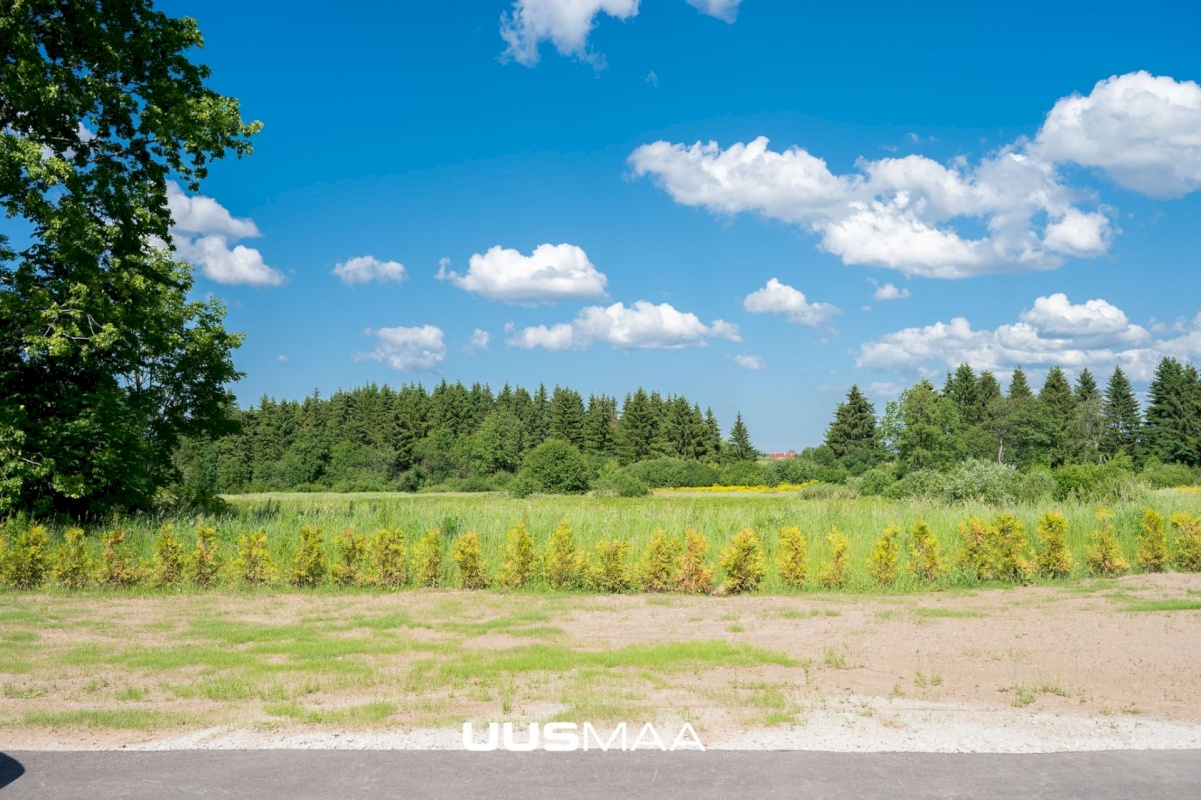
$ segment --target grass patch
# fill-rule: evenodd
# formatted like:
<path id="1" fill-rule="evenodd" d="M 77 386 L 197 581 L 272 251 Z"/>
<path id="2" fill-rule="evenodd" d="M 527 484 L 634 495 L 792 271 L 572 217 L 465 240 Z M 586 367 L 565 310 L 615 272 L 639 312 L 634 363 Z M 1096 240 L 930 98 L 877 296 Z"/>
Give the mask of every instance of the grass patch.
<path id="1" fill-rule="evenodd" d="M 968 610 L 949 609 L 933 607 L 919 607 L 913 609 L 913 614 L 918 617 L 925 618 L 981 618 L 989 616 L 982 611 Z"/>
<path id="2" fill-rule="evenodd" d="M 396 712 L 397 708 L 396 704 L 388 701 L 375 701 L 369 703 L 333 709 L 309 709 L 296 702 L 272 703 L 264 705 L 264 712 L 272 716 L 284 717 L 300 722 L 324 725 L 373 724 L 381 722 Z"/>
<path id="3" fill-rule="evenodd" d="M 1177 599 L 1156 601 L 1139 601 L 1130 603 L 1123 607 L 1122 611 L 1135 612 L 1159 612 L 1182 611 L 1192 611 L 1201 610 L 1201 600 Z"/>
<path id="4" fill-rule="evenodd" d="M 194 720 L 181 713 L 141 709 L 124 709 L 82 709 L 54 712 L 32 711 L 24 714 L 23 723 L 28 726 L 57 728 L 61 727 L 150 731 L 183 726 Z"/>

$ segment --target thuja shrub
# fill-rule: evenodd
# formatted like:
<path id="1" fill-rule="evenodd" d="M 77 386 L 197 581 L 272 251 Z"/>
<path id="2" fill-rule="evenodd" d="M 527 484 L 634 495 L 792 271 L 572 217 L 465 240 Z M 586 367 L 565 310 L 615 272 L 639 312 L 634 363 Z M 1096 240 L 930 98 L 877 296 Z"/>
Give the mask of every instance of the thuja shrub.
<path id="1" fill-rule="evenodd" d="M 989 523 L 978 517 L 971 517 L 956 528 L 962 540 L 956 560 L 956 570 L 980 580 L 987 580 L 991 578 L 992 558 L 991 553 L 992 543 L 995 537 L 995 532 Z"/>
<path id="2" fill-rule="evenodd" d="M 413 551 L 413 568 L 415 581 L 419 587 L 434 588 L 439 587 L 441 580 L 443 549 L 439 529 L 431 529 L 418 541 Z"/>
<path id="3" fill-rule="evenodd" d="M 846 536 L 836 528 L 832 528 L 827 538 L 830 556 L 821 566 L 819 573 L 819 581 L 825 588 L 842 588 L 846 583 L 849 576 L 848 542 Z"/>
<path id="4" fill-rule="evenodd" d="M 213 585 L 216 581 L 222 565 L 216 529 L 210 526 L 199 526 L 196 531 L 196 541 L 195 546 L 185 566 L 185 576 L 201 587 L 207 587 Z"/>
<path id="5" fill-rule="evenodd" d="M 116 588 L 125 588 L 137 584 L 142 576 L 133 554 L 126 540 L 125 530 L 114 529 L 103 533 L 103 547 L 97 579 L 101 586 Z"/>
<path id="6" fill-rule="evenodd" d="M 1137 558 L 1139 566 L 1147 572 L 1162 572 L 1167 569 L 1170 559 L 1165 523 L 1163 517 L 1153 509 L 1147 508 L 1144 512 L 1142 525 L 1139 536 Z"/>
<path id="7" fill-rule="evenodd" d="M 28 589 L 40 587 L 47 576 L 48 568 L 48 533 L 43 525 L 32 525 L 19 530 L 14 536 L 5 537 L 6 543 L 0 550 L 0 582 L 15 589 Z"/>
<path id="8" fill-rule="evenodd" d="M 930 530 L 929 526 L 923 521 L 918 521 L 911 530 L 911 542 L 910 569 L 917 580 L 924 583 L 932 583 L 939 577 L 943 569 L 943 563 L 937 539 Z"/>
<path id="9" fill-rule="evenodd" d="M 1100 526 L 1094 533 L 1092 544 L 1086 550 L 1086 564 L 1090 572 L 1095 575 L 1111 576 L 1125 574 L 1129 569 L 1128 562 L 1123 558 L 1112 521 L 1112 512 L 1104 508 L 1098 510 L 1097 515 Z"/>
<path id="10" fill-rule="evenodd" d="M 645 549 L 638 572 L 642 590 L 646 592 L 668 592 L 676 588 L 676 578 L 680 570 L 683 551 L 683 543 L 678 537 L 669 535 L 661 529 L 655 531 Z"/>
<path id="11" fill-rule="evenodd" d="M 676 588 L 681 592 L 693 594 L 710 594 L 714 587 L 714 569 L 705 565 L 709 547 L 706 538 L 694 529 L 687 529 L 684 536 L 685 540 L 680 569 L 676 581 Z"/>
<path id="12" fill-rule="evenodd" d="M 161 587 L 170 587 L 178 585 L 184 577 L 184 556 L 183 549 L 170 524 L 161 528 L 155 542 L 154 557 L 152 569 L 152 580 L 155 585 Z"/>
<path id="13" fill-rule="evenodd" d="M 632 586 L 630 571 L 627 561 L 629 545 L 625 540 L 613 539 L 599 542 L 595 547 L 587 566 L 588 585 L 594 590 L 609 593 L 617 593 L 629 591 Z"/>
<path id="14" fill-rule="evenodd" d="M 364 558 L 366 545 L 363 538 L 355 535 L 354 528 L 350 526 L 336 542 L 336 561 L 330 565 L 330 575 L 335 584 L 342 586 L 354 586 L 362 583 L 362 565 Z"/>
<path id="15" fill-rule="evenodd" d="M 1024 527 L 1018 518 L 1011 514 L 1003 514 L 996 519 L 992 527 L 995 537 L 991 548 L 993 577 L 1000 580 L 1021 583 L 1027 581 L 1033 569 L 1029 555 L 1029 543 L 1024 531 Z"/>
<path id="16" fill-rule="evenodd" d="M 291 584 L 301 588 L 311 588 L 321 585 L 327 573 L 327 563 L 324 551 L 322 533 L 319 528 L 305 525 L 301 527 L 297 545 L 288 577 Z"/>
<path id="17" fill-rule="evenodd" d="M 1064 515 L 1056 513 L 1045 513 L 1038 519 L 1037 528 L 1041 547 L 1038 558 L 1039 572 L 1046 577 L 1057 578 L 1068 577 L 1074 568 L 1074 560 L 1066 540 L 1068 524 Z"/>
<path id="18" fill-rule="evenodd" d="M 569 524 L 565 521 L 558 525 L 549 540 L 545 557 L 545 575 L 547 583 L 553 588 L 560 589 L 569 587 L 577 581 L 579 561 L 576 551 L 573 532 Z"/>
<path id="19" fill-rule="evenodd" d="M 783 583 L 789 586 L 798 587 L 803 585 L 808 575 L 808 544 L 806 538 L 797 525 L 779 529 L 779 542 L 777 556 L 777 569 Z"/>
<path id="20" fill-rule="evenodd" d="M 500 585 L 509 588 L 521 588 L 527 585 L 533 574 L 535 560 L 534 543 L 532 536 L 523 524 L 519 523 L 508 532 L 502 553 L 503 563 L 499 578 Z"/>
<path id="21" fill-rule="evenodd" d="M 725 574 L 723 589 L 727 594 L 738 594 L 756 591 L 765 573 L 763 548 L 758 535 L 750 528 L 739 531 L 733 536 L 729 545 L 721 554 L 719 562 Z"/>
<path id="22" fill-rule="evenodd" d="M 467 532 L 457 538 L 452 551 L 452 558 L 458 567 L 460 584 L 463 589 L 473 590 L 486 588 L 488 584 L 488 579 L 485 568 L 478 534 L 474 532 Z"/>
<path id="23" fill-rule="evenodd" d="M 235 574 L 242 583 L 252 587 L 267 584 L 275 580 L 276 568 L 268 552 L 268 537 L 264 530 L 253 531 L 243 530 L 237 541 L 237 555 L 234 565 Z"/>
<path id="24" fill-rule="evenodd" d="M 896 525 L 888 525 L 880 537 L 873 543 L 873 548 L 868 557 L 868 567 L 870 575 L 875 582 L 883 586 L 888 586 L 894 583 L 898 576 L 898 560 L 900 548 L 900 537 L 901 529 Z"/>
<path id="25" fill-rule="evenodd" d="M 86 587 L 92 578 L 93 562 L 87 546 L 84 531 L 77 527 L 66 531 L 62 542 L 56 552 L 53 571 L 55 580 L 59 585 L 69 589 L 80 589 Z"/>
<path id="26" fill-rule="evenodd" d="M 404 533 L 398 529 L 381 529 L 372 537 L 368 550 L 369 565 L 368 580 L 372 585 L 392 589 L 404 586 L 409 581 L 408 556 Z"/>
<path id="27" fill-rule="evenodd" d="M 1195 572 L 1201 571 L 1201 515 L 1194 515 L 1187 512 L 1178 512 L 1171 517 L 1171 524 L 1179 531 L 1176 542 L 1177 562 L 1179 568 L 1186 571 Z"/>

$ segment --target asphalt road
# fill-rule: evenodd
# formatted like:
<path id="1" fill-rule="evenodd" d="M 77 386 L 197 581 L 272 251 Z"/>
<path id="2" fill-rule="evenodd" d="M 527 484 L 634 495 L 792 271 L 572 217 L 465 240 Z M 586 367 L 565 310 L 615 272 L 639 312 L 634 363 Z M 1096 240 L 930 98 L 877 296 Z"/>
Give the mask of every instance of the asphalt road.
<path id="1" fill-rule="evenodd" d="M 195 798 L 284 798 L 288 800 L 358 800 L 362 798 L 521 798 L 528 800 L 593 797 L 686 799 L 713 798 L 931 798 L 935 797 L 1002 798 L 1201 798 L 1201 751 L 1158 751 L 1009 755 L 987 754 L 847 754 L 802 752 L 578 753 L 500 753 L 372 751 L 261 750 L 257 751 L 85 752 L 0 752 L 0 796 L 5 800 L 79 800 Z"/>

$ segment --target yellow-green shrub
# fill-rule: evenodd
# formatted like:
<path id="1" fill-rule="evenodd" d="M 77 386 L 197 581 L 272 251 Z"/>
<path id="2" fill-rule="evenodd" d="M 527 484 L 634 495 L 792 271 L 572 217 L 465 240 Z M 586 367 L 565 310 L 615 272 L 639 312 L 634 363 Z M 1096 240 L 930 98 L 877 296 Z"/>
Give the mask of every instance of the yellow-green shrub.
<path id="1" fill-rule="evenodd" d="M 458 537 L 452 550 L 452 558 L 458 567 L 461 587 L 470 590 L 487 588 L 488 580 L 484 565 L 478 534 L 474 532 L 468 532 Z"/>
<path id="2" fill-rule="evenodd" d="M 14 537 L 4 537 L 7 543 L 0 547 L 0 582 L 17 589 L 27 589 L 39 587 L 44 582 L 48 567 L 48 533 L 43 525 L 32 525 L 20 530 Z"/>
<path id="3" fill-rule="evenodd" d="M 369 547 L 369 582 L 374 585 L 391 589 L 404 586 L 409 580 L 408 555 L 403 531 L 396 529 L 381 529 L 372 537 Z"/>
<path id="4" fill-rule="evenodd" d="M 206 587 L 215 583 L 221 569 L 221 561 L 216 529 L 210 526 L 199 526 L 196 531 L 196 545 L 186 565 L 186 575 L 200 587 Z"/>
<path id="5" fill-rule="evenodd" d="M 288 579 L 295 587 L 310 588 L 319 586 L 323 581 L 327 572 L 327 563 L 324 551 L 322 531 L 317 527 L 305 525 L 301 527 L 298 541 Z"/>
<path id="6" fill-rule="evenodd" d="M 836 528 L 832 528 L 827 538 L 830 555 L 829 559 L 822 564 L 819 573 L 819 581 L 825 588 L 840 588 L 845 585 L 849 575 L 848 542 L 846 536 Z"/>
<path id="7" fill-rule="evenodd" d="M 678 537 L 668 535 L 666 531 L 661 529 L 655 531 L 647 545 L 638 571 L 642 590 L 648 592 L 666 592 L 675 589 L 676 578 L 680 570 L 683 545 Z"/>
<path id="8" fill-rule="evenodd" d="M 938 542 L 925 521 L 918 521 L 911 530 L 911 545 L 910 568 L 914 576 L 919 582 L 932 583 L 941 575 L 943 564 Z"/>
<path id="9" fill-rule="evenodd" d="M 1162 516 L 1153 509 L 1147 508 L 1144 513 L 1142 526 L 1139 537 L 1137 556 L 1138 563 L 1147 572 L 1162 572 L 1167 569 L 1170 557 L 1164 520 Z"/>
<path id="10" fill-rule="evenodd" d="M 421 587 L 434 588 L 440 586 L 442 569 L 443 549 L 439 529 L 432 529 L 422 536 L 414 548 L 414 574 L 417 585 Z"/>
<path id="11" fill-rule="evenodd" d="M 237 541 L 237 557 L 234 563 L 234 570 L 241 582 L 248 586 L 257 586 L 267 584 L 275 580 L 276 568 L 268 552 L 268 537 L 264 530 L 253 531 L 243 530 Z"/>
<path id="12" fill-rule="evenodd" d="M 345 534 L 336 541 L 336 551 L 337 559 L 330 567 L 330 576 L 338 586 L 353 586 L 362 582 L 362 564 L 364 556 L 365 544 L 363 538 L 355 535 L 354 527 L 346 528 Z"/>
<path id="13" fill-rule="evenodd" d="M 632 584 L 629 567 L 626 561 L 629 548 L 628 542 L 616 539 L 598 542 L 587 567 L 588 582 L 591 588 L 597 591 L 612 593 L 628 591 Z"/>
<path id="14" fill-rule="evenodd" d="M 1041 548 L 1038 561 L 1040 572 L 1047 577 L 1056 578 L 1067 577 L 1073 571 L 1074 561 L 1066 540 L 1068 525 L 1064 515 L 1056 513 L 1044 513 L 1038 520 L 1037 527 Z"/>
<path id="15" fill-rule="evenodd" d="M 990 524 L 978 517 L 972 517 L 960 524 L 957 529 L 961 539 L 960 549 L 956 558 L 956 570 L 980 580 L 987 580 L 991 579 L 991 548 L 995 533 Z"/>
<path id="16" fill-rule="evenodd" d="M 130 549 L 126 542 L 126 531 L 113 529 L 103 534 L 103 549 L 97 578 L 100 585 L 115 588 L 125 588 L 140 582 L 142 570 L 138 566 Z"/>
<path id="17" fill-rule="evenodd" d="M 796 587 L 802 586 L 808 575 L 808 550 L 807 539 L 797 526 L 779 529 L 779 545 L 777 555 L 777 567 L 780 577 L 784 584 Z"/>
<path id="18" fill-rule="evenodd" d="M 709 545 L 704 536 L 694 529 L 686 529 L 685 534 L 685 544 L 680 569 L 676 581 L 676 588 L 681 592 L 693 594 L 710 594 L 714 587 L 714 569 L 705 565 Z"/>
<path id="19" fill-rule="evenodd" d="M 160 531 L 155 543 L 154 561 L 152 571 L 152 578 L 155 585 L 161 587 L 169 587 L 178 585 L 183 578 L 184 570 L 184 559 L 182 546 L 174 533 L 173 525 L 166 525 Z"/>
<path id="20" fill-rule="evenodd" d="M 1107 509 L 1098 509 L 1097 517 L 1102 526 L 1094 533 L 1093 544 L 1086 549 L 1086 563 L 1091 574 L 1109 576 L 1123 574 L 1129 570 L 1129 565 L 1122 555 L 1120 546 L 1117 540 L 1116 532 L 1111 522 L 1112 513 Z"/>
<path id="21" fill-rule="evenodd" d="M 1000 580 L 1021 583 L 1027 581 L 1032 570 L 1029 554 L 1029 543 L 1020 520 L 1012 514 L 1004 514 L 997 517 L 992 527 L 995 537 L 991 551 L 991 570 L 993 577 Z"/>
<path id="22" fill-rule="evenodd" d="M 503 586 L 510 588 L 520 588 L 526 586 L 533 574 L 535 558 L 534 543 L 532 536 L 523 524 L 519 523 L 508 532 L 503 552 L 503 563 L 498 582 Z"/>
<path id="23" fill-rule="evenodd" d="M 580 560 L 577 556 L 572 528 L 567 522 L 563 521 L 556 528 L 549 540 L 545 557 L 545 574 L 547 582 L 552 588 L 558 589 L 567 588 L 576 583 L 578 577 Z"/>
<path id="24" fill-rule="evenodd" d="M 1201 515 L 1194 515 L 1187 512 L 1178 512 L 1171 517 L 1171 524 L 1179 531 L 1176 543 L 1177 555 L 1177 563 L 1182 570 L 1193 572 L 1201 571 Z"/>
<path id="25" fill-rule="evenodd" d="M 901 530 L 898 525 L 889 525 L 875 542 L 868 558 L 868 568 L 873 580 L 883 586 L 888 586 L 895 582 L 898 575 L 898 559 L 900 547 L 899 537 Z"/>
<path id="26" fill-rule="evenodd" d="M 723 587 L 727 594 L 737 594 L 755 591 L 761 582 L 765 571 L 764 563 L 765 559 L 762 545 L 756 533 L 750 528 L 739 531 L 733 536 L 729 545 L 722 553 L 719 560 L 725 575 Z"/>
<path id="27" fill-rule="evenodd" d="M 91 580 L 93 567 L 92 560 L 86 544 L 84 531 L 77 527 L 66 530 L 63 542 L 57 550 L 54 562 L 54 578 L 59 585 L 71 589 L 80 589 L 86 587 Z"/>

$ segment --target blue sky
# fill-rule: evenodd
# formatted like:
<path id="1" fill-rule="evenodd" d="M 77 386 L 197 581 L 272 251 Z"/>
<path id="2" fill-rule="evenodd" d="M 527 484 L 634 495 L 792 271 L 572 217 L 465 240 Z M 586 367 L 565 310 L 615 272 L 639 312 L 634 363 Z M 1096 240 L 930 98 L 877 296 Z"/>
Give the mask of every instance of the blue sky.
<path id="1" fill-rule="evenodd" d="M 228 301 L 230 327 L 248 333 L 235 361 L 247 376 L 235 389 L 245 404 L 265 393 L 290 399 L 365 383 L 451 380 L 561 385 L 620 396 L 641 385 L 711 405 L 726 427 L 740 409 L 759 447 L 777 450 L 819 443 L 836 401 L 857 381 L 881 409 L 900 387 L 964 359 L 1005 376 L 1020 363 L 1039 380 L 1051 364 L 1106 373 L 1118 363 L 1140 380 L 1163 354 L 1201 360 L 1198 254 L 1201 230 L 1201 49 L 1195 45 L 1201 14 L 1195 3 L 1008 3 L 1003 10 L 963 3 L 818 5 L 762 0 L 468 0 L 444 3 L 346 3 L 308 14 L 293 4 L 206 2 L 163 2 L 164 11 L 198 18 L 214 88 L 240 98 L 245 117 L 265 123 L 252 158 L 217 164 L 198 199 L 176 195 L 177 248 L 198 267 L 197 290 Z"/>

